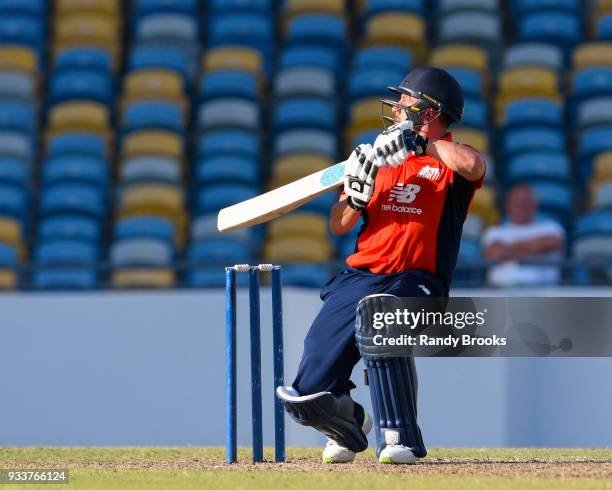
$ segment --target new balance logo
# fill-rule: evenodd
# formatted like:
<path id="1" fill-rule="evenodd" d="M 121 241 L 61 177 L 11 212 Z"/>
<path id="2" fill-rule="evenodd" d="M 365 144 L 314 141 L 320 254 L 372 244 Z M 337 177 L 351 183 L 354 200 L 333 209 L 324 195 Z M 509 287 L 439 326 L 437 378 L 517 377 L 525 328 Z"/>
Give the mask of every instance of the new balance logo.
<path id="1" fill-rule="evenodd" d="M 441 172 L 440 168 L 432 167 L 428 165 L 421 169 L 417 175 L 417 177 L 435 181 L 439 180 L 441 176 Z"/>
<path id="2" fill-rule="evenodd" d="M 399 183 L 394 185 L 390 192 L 390 196 L 389 201 L 394 201 L 398 203 L 408 204 L 414 201 L 418 192 L 420 191 L 421 187 L 415 184 L 405 184 Z"/>

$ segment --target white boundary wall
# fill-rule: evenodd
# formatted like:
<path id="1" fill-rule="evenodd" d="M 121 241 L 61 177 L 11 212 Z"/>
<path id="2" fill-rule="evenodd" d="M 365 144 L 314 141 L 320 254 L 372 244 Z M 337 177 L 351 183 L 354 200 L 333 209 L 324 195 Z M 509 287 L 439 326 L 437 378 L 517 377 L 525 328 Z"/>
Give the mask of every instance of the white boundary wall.
<path id="1" fill-rule="evenodd" d="M 225 408 L 224 330 L 224 292 L 220 290 L 192 291 L 59 293 L 14 293 L 0 296 L 0 445 L 175 445 L 222 446 L 224 442 Z M 612 447 L 612 359 L 571 359 L 419 359 L 419 416 L 426 444 L 433 446 L 565 446 Z M 303 337 L 320 304 L 317 290 L 284 288 L 284 300 L 286 381 L 291 383 L 301 355 Z M 248 317 L 246 290 L 239 290 L 239 444 L 250 444 Z M 270 290 L 262 288 L 262 342 L 265 445 L 273 442 L 270 310 Z M 612 296 L 612 289 L 580 289 L 515 290 L 520 296 Z M 291 446 L 317 446 L 324 441 L 315 431 L 297 426 L 287 417 L 287 444 Z M 353 378 L 359 388 L 353 392 L 356 399 L 370 406 L 369 394 L 362 380 L 362 365 L 357 365 Z M 464 291 L 471 296 L 507 295 L 511 292 Z"/>

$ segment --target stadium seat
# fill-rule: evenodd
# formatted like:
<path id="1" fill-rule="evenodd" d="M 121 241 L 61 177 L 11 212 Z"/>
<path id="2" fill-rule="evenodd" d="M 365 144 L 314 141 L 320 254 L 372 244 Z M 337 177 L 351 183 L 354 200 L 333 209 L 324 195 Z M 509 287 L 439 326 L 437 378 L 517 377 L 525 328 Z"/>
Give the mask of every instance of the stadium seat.
<path id="1" fill-rule="evenodd" d="M 68 240 L 73 241 L 80 240 L 94 243 L 98 243 L 101 237 L 102 227 L 101 223 L 98 219 L 75 214 L 60 214 L 50 216 L 38 222 L 37 229 L 37 236 L 38 240 L 50 241 L 51 240 Z"/>
<path id="2" fill-rule="evenodd" d="M 205 129 L 219 127 L 233 127 L 254 130 L 259 128 L 260 124 L 260 108 L 257 103 L 234 97 L 230 97 L 211 100 L 203 103 L 198 111 L 198 116 L 197 120 L 199 129 Z"/>
<path id="3" fill-rule="evenodd" d="M 433 50 L 429 59 L 429 65 L 442 67 L 444 68 L 451 67 L 472 69 L 480 73 L 482 77 L 485 77 L 489 71 L 487 52 L 482 48 L 476 46 L 461 44 L 451 44 L 453 45 L 442 46 Z"/>
<path id="4" fill-rule="evenodd" d="M 124 79 L 124 84 L 123 99 L 129 101 L 134 101 L 142 99 L 161 99 L 173 101 L 178 101 L 183 99 L 184 82 L 178 73 L 169 70 L 154 68 L 147 68 L 129 72 Z"/>
<path id="5" fill-rule="evenodd" d="M 38 67 L 38 56 L 36 51 L 26 46 L 19 46 L 3 45 L 0 42 L 0 70 L 12 70 L 19 71 L 34 75 Z"/>
<path id="6" fill-rule="evenodd" d="M 71 69 L 60 71 L 50 77 L 49 94 L 50 103 L 55 103 L 70 100 L 80 100 L 85 99 L 97 101 L 107 105 L 111 104 L 113 96 L 110 76 L 87 69 Z"/>
<path id="7" fill-rule="evenodd" d="M 103 160 L 92 156 L 78 155 L 67 155 L 46 160 L 43 164 L 42 179 L 42 185 L 51 185 L 55 183 L 60 183 L 64 181 L 76 181 L 87 182 L 97 186 L 104 187 L 108 184 L 109 164 Z"/>
<path id="8" fill-rule="evenodd" d="M 510 68 L 530 66 L 549 68 L 560 73 L 564 66 L 564 55 L 561 49 L 553 44 L 537 43 L 533 43 L 523 43 L 514 45 L 509 47 L 504 51 L 502 64 L 505 69 Z"/>
<path id="9" fill-rule="evenodd" d="M 92 47 L 69 47 L 57 53 L 54 63 L 54 68 L 59 71 L 75 69 L 82 70 L 88 70 L 97 71 L 103 73 L 111 73 L 114 69 L 113 61 L 111 53 L 107 49 Z"/>
<path id="10" fill-rule="evenodd" d="M 171 131 L 156 129 L 143 129 L 145 130 L 135 131 L 130 133 L 122 140 L 122 155 L 126 157 L 152 155 L 161 155 L 172 158 L 179 159 L 183 158 L 183 141 L 181 137 L 175 133 Z"/>
<path id="11" fill-rule="evenodd" d="M 604 96 L 612 93 L 612 65 L 608 67 L 601 67 L 597 66 L 574 71 L 573 76 L 572 91 L 574 99 L 578 101 L 588 97 Z"/>
<path id="12" fill-rule="evenodd" d="M 79 240 L 74 241 L 66 239 L 56 239 L 49 241 L 42 241 L 38 243 L 34 251 L 34 258 L 37 263 L 46 265 L 53 264 L 62 265 L 91 264 L 95 263 L 99 256 L 99 249 L 97 245 Z"/>
<path id="13" fill-rule="evenodd" d="M 108 107 L 101 103 L 90 101 L 71 101 L 61 103 L 56 105 L 50 110 L 48 118 L 48 128 L 56 133 L 68 131 L 93 131 L 104 134 L 108 131 L 110 120 L 110 116 Z"/>
<path id="14" fill-rule="evenodd" d="M 211 212 L 216 212 L 223 208 L 254 197 L 260 193 L 257 187 L 238 183 L 234 184 L 226 184 L 224 183 L 206 187 L 197 191 L 195 198 L 196 202 L 196 209 L 198 214 L 203 214 Z"/>
<path id="15" fill-rule="evenodd" d="M 287 130 L 293 128 L 318 128 L 331 131 L 335 131 L 337 124 L 337 120 L 336 109 L 333 103 L 327 99 L 316 97 L 312 97 L 303 96 L 285 99 L 277 103 L 273 111 L 272 122 L 273 126 L 278 130 Z"/>
<path id="16" fill-rule="evenodd" d="M 538 151 L 522 153 L 511 159 L 507 165 L 507 172 L 508 184 L 514 184 L 518 182 L 532 182 L 540 180 L 546 181 L 553 180 L 569 183 L 571 178 L 571 161 L 567 154 L 561 152 L 557 153 Z"/>
<path id="17" fill-rule="evenodd" d="M 612 41 L 612 14 L 607 14 L 609 15 L 602 16 L 597 20 L 595 28 L 595 35 L 596 39 L 601 40 Z"/>
<path id="18" fill-rule="evenodd" d="M 409 72 L 413 65 L 412 53 L 408 50 L 400 47 L 380 45 L 364 47 L 356 52 L 353 59 L 353 69 L 360 69 L 379 68 L 388 69 L 405 73 Z"/>
<path id="19" fill-rule="evenodd" d="M 220 234 L 217 228 L 217 213 L 209 213 L 197 217 L 192 220 L 191 227 L 191 238 L 193 242 L 196 242 L 213 238 L 219 238 Z M 255 243 L 257 247 L 257 240 L 256 233 L 254 228 L 248 227 L 229 232 L 224 232 L 222 237 L 236 241 L 241 241 L 251 246 Z"/>
<path id="20" fill-rule="evenodd" d="M 595 182 L 608 181 L 612 181 L 612 150 L 610 151 L 602 152 L 595 157 L 593 168 L 593 179 Z"/>
<path id="21" fill-rule="evenodd" d="M 311 238 L 320 237 L 323 239 L 328 236 L 328 220 L 320 215 L 309 213 L 299 211 L 276 219 L 268 225 L 268 238 L 273 239 L 290 237 L 307 236 Z"/>
<path id="22" fill-rule="evenodd" d="M 195 165 L 195 171 L 192 179 L 195 184 L 202 185 L 208 185 L 218 181 L 239 182 L 255 186 L 259 185 L 260 179 L 259 164 L 256 160 L 242 156 L 234 156 L 230 155 L 205 158 L 197 161 Z"/>
<path id="23" fill-rule="evenodd" d="M 224 238 L 214 238 L 212 239 L 207 239 L 195 242 L 189 247 L 188 254 L 188 259 L 197 264 L 217 264 L 224 263 L 228 264 L 235 263 L 248 263 L 254 251 L 251 245 L 239 240 L 235 240 Z"/>
<path id="24" fill-rule="evenodd" d="M 30 165 L 26 162 L 17 158 L 6 156 L 0 156 L 0 182 L 17 185 L 25 189 L 29 186 L 30 178 Z"/>
<path id="25" fill-rule="evenodd" d="M 578 156 L 582 159 L 589 159 L 601 152 L 612 150 L 612 125 L 605 126 L 599 126 L 585 130 L 578 135 Z"/>
<path id="26" fill-rule="evenodd" d="M 100 187 L 89 184 L 77 183 L 63 183 L 43 188 L 41 194 L 40 212 L 43 214 L 60 213 L 82 213 L 101 218 L 106 212 L 106 205 L 104 195 L 104 191 Z"/>
<path id="27" fill-rule="evenodd" d="M 141 236 L 139 237 L 127 238 L 114 242 L 110 249 L 110 261 L 115 266 L 124 266 L 128 265 L 141 266 L 165 266 L 171 264 L 174 256 L 174 246 L 166 240 L 148 236 Z"/>
<path id="28" fill-rule="evenodd" d="M 548 99 L 532 97 L 514 100 L 510 102 L 503 108 L 503 112 L 499 114 L 498 123 L 506 128 L 524 126 L 528 124 L 553 127 L 562 127 L 563 123 L 563 108 L 558 102 Z"/>
<path id="29" fill-rule="evenodd" d="M 498 0 L 440 0 L 438 3 L 438 15 L 446 15 L 458 12 L 467 11 L 479 11 L 489 13 L 495 13 L 499 8 L 499 4 Z"/>
<path id="30" fill-rule="evenodd" d="M 134 217 L 121 219 L 116 223 L 113 233 L 114 239 L 118 242 L 125 243 L 129 240 L 137 238 L 149 238 L 164 241 L 172 245 L 176 240 L 174 223 L 167 219 L 162 218 L 158 216 L 149 216 L 143 215 Z"/>
<path id="31" fill-rule="evenodd" d="M 280 58 L 280 69 L 287 69 L 297 67 L 316 67 L 328 70 L 339 76 L 341 68 L 343 67 L 343 60 L 333 48 L 328 46 L 295 45 L 286 47 L 282 52 Z"/>
<path id="32" fill-rule="evenodd" d="M 483 78 L 478 71 L 465 68 L 447 67 L 446 71 L 458 81 L 463 91 L 465 96 L 480 98 L 486 94 L 486 90 Z"/>
<path id="33" fill-rule="evenodd" d="M 95 270 L 83 269 L 76 269 L 66 268 L 45 270 L 44 267 L 37 270 L 33 273 L 32 285 L 35 289 L 44 290 L 84 290 L 96 288 L 98 284 L 98 278 Z"/>
<path id="34" fill-rule="evenodd" d="M 311 288 L 320 288 L 330 279 L 331 275 L 330 271 L 328 267 L 315 264 L 291 264 L 283 267 L 282 272 L 282 281 L 284 286 L 302 287 Z"/>
<path id="35" fill-rule="evenodd" d="M 482 154 L 485 155 L 489 154 L 489 142 L 488 135 L 484 132 L 477 129 L 463 127 L 452 130 L 454 141 L 468 145 L 474 148 Z"/>
<path id="36" fill-rule="evenodd" d="M 179 210 L 183 209 L 184 203 L 184 195 L 181 188 L 175 185 L 159 183 L 138 183 L 126 186 L 119 192 L 117 205 L 119 209 L 139 208 L 146 208 L 147 206 L 158 207 L 164 207 L 175 210 Z"/>
<path id="37" fill-rule="evenodd" d="M 332 258 L 333 252 L 331 241 L 318 238 L 313 238 L 302 236 L 296 237 L 288 236 L 271 240 L 265 244 L 263 254 L 264 260 L 274 263 L 319 262 L 324 262 Z"/>
<path id="38" fill-rule="evenodd" d="M 207 72 L 217 70 L 238 70 L 243 71 L 257 75 L 263 73 L 263 64 L 261 54 L 255 49 L 244 46 L 223 46 L 214 48 L 207 50 L 203 58 L 202 65 L 204 71 Z"/>
<path id="39" fill-rule="evenodd" d="M 572 54 L 572 66 L 574 70 L 576 70 L 598 66 L 612 66 L 612 62 L 610 59 L 610 51 L 612 48 L 612 42 L 599 41 L 599 42 L 584 43 L 575 49 Z"/>
<path id="40" fill-rule="evenodd" d="M 13 185 L 0 183 L 0 215 L 10 216 L 22 221 L 26 218 L 28 207 L 28 200 L 27 191 L 21 187 Z"/>
<path id="41" fill-rule="evenodd" d="M 333 73 L 327 70 L 315 67 L 297 67 L 287 69 L 278 73 L 275 78 L 274 94 L 278 97 L 284 97 L 300 95 L 314 95 L 324 97 L 333 97 L 335 93 L 335 82 Z"/>
<path id="42" fill-rule="evenodd" d="M 335 46 L 341 52 L 347 40 L 345 23 L 342 17 L 335 15 L 315 13 L 300 15 L 293 18 L 288 22 L 285 35 L 285 42 L 290 44 L 323 45 Z"/>
<path id="43" fill-rule="evenodd" d="M 291 153 L 300 153 L 307 152 L 318 153 L 326 155 L 335 156 L 337 152 L 337 139 L 334 133 L 328 131 L 312 129 L 295 129 L 284 131 L 276 136 L 274 143 L 274 152 L 276 156 L 279 156 Z"/>
<path id="44" fill-rule="evenodd" d="M 42 19 L 30 15 L 5 13 L 0 16 L 0 44 L 9 45 L 18 45 L 27 46 L 39 51 L 42 51 L 44 30 L 42 24 Z"/>
<path id="45" fill-rule="evenodd" d="M 609 182 L 594 183 L 596 184 L 592 187 L 591 200 L 591 208 L 612 208 L 612 182 L 608 181 Z"/>
<path id="46" fill-rule="evenodd" d="M 156 46 L 145 45 L 138 46 L 131 50 L 128 61 L 128 68 L 130 71 L 144 69 L 163 69 L 176 72 L 182 76 L 185 82 L 191 80 L 194 70 L 194 65 L 189 52 L 172 45 Z"/>
<path id="47" fill-rule="evenodd" d="M 582 30 L 580 18 L 574 14 L 555 10 L 549 11 L 537 12 L 521 17 L 518 22 L 518 31 L 517 36 L 519 41 L 532 42 L 542 42 L 554 44 L 568 51 L 581 41 L 582 37 Z"/>
<path id="48" fill-rule="evenodd" d="M 238 129 L 228 128 L 226 129 L 207 130 L 197 141 L 197 154 L 204 156 L 226 153 L 227 154 L 238 155 L 242 154 L 257 158 L 260 156 L 261 144 L 258 136 L 256 132 Z"/>
<path id="49" fill-rule="evenodd" d="M 32 137 L 18 132 L 0 130 L 0 155 L 12 156 L 29 162 L 32 159 L 34 151 Z"/>
<path id="50" fill-rule="evenodd" d="M 33 105 L 24 102 L 0 101 L 0 131 L 15 131 L 30 134 L 34 131 L 36 125 L 35 122 L 35 113 Z"/>
<path id="51" fill-rule="evenodd" d="M 58 134 L 47 139 L 47 144 L 46 153 L 48 157 L 55 157 L 73 153 L 87 155 L 97 156 L 101 158 L 106 157 L 108 150 L 108 140 L 101 134 L 76 131 L 64 134 Z"/>
<path id="52" fill-rule="evenodd" d="M 241 9 L 244 11 L 252 12 L 269 13 L 272 6 L 272 0 L 211 0 L 208 5 L 212 13 L 219 13 L 235 11 L 237 9 Z"/>
<path id="53" fill-rule="evenodd" d="M 2 216 L 0 216 L 0 243 L 7 244 L 17 248 L 21 245 L 23 237 L 23 225 L 17 220 L 13 218 Z"/>
<path id="54" fill-rule="evenodd" d="M 179 13 L 161 12 L 139 18 L 135 30 L 135 37 L 140 42 L 176 42 L 193 43 L 197 41 L 198 28 L 195 16 Z"/>
<path id="55" fill-rule="evenodd" d="M 219 97 L 241 97 L 252 100 L 257 100 L 260 91 L 258 77 L 251 73 L 238 70 L 217 70 L 203 75 L 200 81 L 199 88 L 199 94 L 201 99 L 206 100 Z"/>
<path id="56" fill-rule="evenodd" d="M 423 18 L 414 14 L 398 12 L 386 12 L 371 17 L 366 24 L 364 41 L 369 45 L 385 44 L 407 48 L 412 52 L 414 58 L 417 63 L 423 60 L 427 48 L 426 31 L 426 26 Z"/>
<path id="57" fill-rule="evenodd" d="M 400 83 L 405 75 L 405 73 L 396 69 L 370 68 L 369 69 L 357 70 L 352 72 L 349 77 L 348 84 L 348 93 L 351 100 L 374 96 L 383 96 L 388 94 L 387 89 L 388 86 L 397 85 Z"/>
<path id="58" fill-rule="evenodd" d="M 153 288 L 166 289 L 175 286 L 175 272 L 170 268 L 153 268 L 141 269 L 135 268 L 123 269 L 119 268 L 112 272 L 112 283 L 115 288 L 127 288 L 146 289 Z"/>
<path id="59" fill-rule="evenodd" d="M 484 48 L 493 53 L 497 53 L 502 41 L 499 35 L 501 24 L 499 17 L 497 13 L 466 11 L 462 11 L 442 17 L 439 21 L 437 36 L 438 42 L 442 44 L 460 43 L 473 44 Z"/>
<path id="60" fill-rule="evenodd" d="M 326 168 L 332 164 L 330 159 L 320 155 L 304 153 L 285 156 L 275 160 L 272 166 L 272 175 L 274 180 L 289 182 L 293 181 Z"/>
<path id="61" fill-rule="evenodd" d="M 35 78 L 25 73 L 14 71 L 16 72 L 6 71 L 7 72 L 0 71 L 0 98 L 4 99 L 5 98 L 12 100 L 31 101 L 35 96 L 36 90 L 37 90 Z"/>
<path id="62" fill-rule="evenodd" d="M 484 186 L 475 194 L 471 204 L 470 212 L 480 217 L 487 226 L 497 223 L 499 220 L 499 213 L 496 207 L 495 200 L 495 193 L 490 186 Z"/>
<path id="63" fill-rule="evenodd" d="M 124 131 L 130 131 L 139 130 L 147 128 L 158 128 L 165 129 L 177 132 L 181 132 L 184 126 L 184 115 L 180 106 L 170 102 L 155 100 L 148 100 L 133 103 L 125 108 L 122 117 L 121 123 Z"/>
<path id="64" fill-rule="evenodd" d="M 612 124 L 612 93 L 611 91 L 607 97 L 600 97 L 590 98 L 580 104 L 577 108 L 577 127 L 581 130 L 590 127 L 600 125 Z"/>
<path id="65" fill-rule="evenodd" d="M 120 9 L 120 0 L 57 0 L 55 8 L 57 13 L 68 14 L 82 11 L 83 12 L 96 12 L 111 15 L 117 14 Z"/>
<path id="66" fill-rule="evenodd" d="M 525 152 L 541 150 L 545 151 L 564 152 L 566 148 L 566 142 L 565 133 L 558 129 L 541 126 L 525 126 L 519 125 L 503 134 L 502 141 L 501 154 L 504 160 L 512 157 L 513 155 Z"/>
<path id="67" fill-rule="evenodd" d="M 120 167 L 120 177 L 122 182 L 126 183 L 151 180 L 165 182 L 173 184 L 180 184 L 182 171 L 180 162 L 175 159 L 162 156 L 151 155 L 131 158 L 122 161 Z"/>
<path id="68" fill-rule="evenodd" d="M 18 276 L 16 272 L 11 270 L 6 270 L 0 269 L 0 290 L 13 290 L 17 288 L 18 284 Z"/>

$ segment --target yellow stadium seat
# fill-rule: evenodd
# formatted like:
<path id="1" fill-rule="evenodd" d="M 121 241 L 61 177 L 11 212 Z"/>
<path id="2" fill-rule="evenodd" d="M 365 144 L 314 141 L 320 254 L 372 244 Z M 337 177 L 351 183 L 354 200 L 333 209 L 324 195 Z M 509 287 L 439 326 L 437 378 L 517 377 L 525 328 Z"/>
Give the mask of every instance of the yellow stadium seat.
<path id="1" fill-rule="evenodd" d="M 331 243 L 328 239 L 314 238 L 309 238 L 302 236 L 297 237 L 287 237 L 270 240 L 264 247 L 264 260 L 274 263 L 278 262 L 283 263 L 306 262 L 325 262 L 332 258 L 333 250 Z"/>
<path id="2" fill-rule="evenodd" d="M 11 218 L 5 217 L 0 217 L 0 242 L 5 243 L 18 247 L 22 242 L 22 227 L 20 222 Z"/>
<path id="3" fill-rule="evenodd" d="M 150 269 L 142 268 L 129 268 L 113 270 L 112 279 L 113 286 L 117 288 L 135 288 L 139 289 L 146 288 L 172 288 L 175 284 L 175 274 L 173 270 L 169 268 L 158 268 Z"/>
<path id="4" fill-rule="evenodd" d="M 594 21 L 597 21 L 601 16 L 606 15 L 612 13 L 612 0 L 597 0 L 594 4 L 591 16 Z"/>
<path id="5" fill-rule="evenodd" d="M 16 271 L 3 269 L 4 270 L 0 270 L 0 290 L 11 290 L 16 289 L 17 285 L 17 275 Z"/>
<path id="6" fill-rule="evenodd" d="M 123 157 L 131 157 L 141 155 L 150 155 L 154 154 L 168 156 L 181 160 L 183 159 L 183 139 L 174 132 L 162 130 L 143 130 L 130 133 L 123 141 L 122 154 Z"/>
<path id="7" fill-rule="evenodd" d="M 559 81 L 556 71 L 545 68 L 527 67 L 519 67 L 503 70 L 498 77 L 498 97 L 506 98 L 513 98 L 537 96 L 550 97 L 558 96 L 559 86 Z"/>
<path id="8" fill-rule="evenodd" d="M 312 237 L 310 238 L 318 237 L 324 240 L 327 236 L 328 220 L 324 217 L 316 213 L 299 212 L 281 217 L 271 222 L 268 228 L 268 236 L 270 240 L 285 238 L 291 238 L 300 236 Z"/>
<path id="9" fill-rule="evenodd" d="M 120 7 L 119 0 L 56 0 L 55 5 L 55 15 L 65 15 L 77 12 L 96 12 L 111 15 L 118 15 L 120 12 Z"/>
<path id="10" fill-rule="evenodd" d="M 324 169 L 330 166 L 333 163 L 328 157 L 315 154 L 293 154 L 277 159 L 273 164 L 272 172 L 273 180 L 284 181 L 292 181 Z"/>
<path id="11" fill-rule="evenodd" d="M 49 113 L 48 129 L 56 131 L 79 130 L 85 131 L 90 130 L 104 132 L 110 127 L 110 117 L 108 109 L 104 104 L 91 101 L 69 101 L 54 106 Z"/>
<path id="12" fill-rule="evenodd" d="M 578 46 L 574 51 L 572 57 L 573 61 L 572 66 L 574 70 L 577 70 L 599 65 L 612 65 L 612 42 L 600 41 L 602 42 L 594 42 Z"/>
<path id="13" fill-rule="evenodd" d="M 121 41 L 118 18 L 106 15 L 98 14 L 73 14 L 60 17 L 58 17 L 55 26 L 55 48 L 56 52 L 60 51 L 67 46 L 87 45 L 94 46 L 102 46 L 112 51 L 115 56 L 119 48 Z"/>
<path id="14" fill-rule="evenodd" d="M 381 101 L 379 97 L 370 97 L 358 100 L 351 105 L 350 110 L 350 122 L 352 126 L 370 126 L 375 122 L 380 126 L 382 123 L 381 115 L 383 110 L 385 115 L 389 117 L 393 117 L 393 113 L 388 105 L 382 106 Z M 389 93 L 389 98 L 394 99 L 393 94 Z"/>
<path id="15" fill-rule="evenodd" d="M 149 98 L 166 99 L 183 98 L 183 81 L 180 75 L 172 71 L 161 69 L 143 69 L 128 73 L 124 80 L 124 98 L 137 99 Z"/>
<path id="16" fill-rule="evenodd" d="M 484 186 L 476 192 L 470 207 L 470 212 L 481 217 L 487 226 L 497 223 L 499 220 L 499 213 L 496 207 L 495 200 L 495 194 L 492 188 L 488 186 Z"/>
<path id="17" fill-rule="evenodd" d="M 451 129 L 454 142 L 462 143 L 472 147 L 484 155 L 489 154 L 489 141 L 486 133 L 472 128 L 462 128 Z"/>
<path id="18" fill-rule="evenodd" d="M 286 0 L 285 5 L 285 14 L 290 16 L 308 13 L 325 13 L 343 15 L 345 11 L 344 0 Z"/>
<path id="19" fill-rule="evenodd" d="M 151 184 L 136 184 L 125 188 L 120 194 L 119 209 L 125 209 L 133 207 L 140 207 L 151 204 L 166 207 L 171 209 L 182 210 L 184 205 L 184 194 L 181 188 L 170 184 L 157 183 Z"/>
<path id="20" fill-rule="evenodd" d="M 35 73 L 37 70 L 38 57 L 35 51 L 27 47 L 21 46 L 0 46 L 0 70 L 9 70 L 24 71 L 30 73 Z"/>
<path id="21" fill-rule="evenodd" d="M 261 54 L 256 50 L 251 48 L 240 46 L 225 46 L 208 50 L 203 58 L 202 65 L 203 71 L 224 70 L 243 70 L 257 75 L 263 72 L 263 64 Z"/>
<path id="22" fill-rule="evenodd" d="M 429 65 L 445 68 L 452 67 L 472 69 L 479 72 L 485 80 L 489 72 L 488 59 L 486 51 L 482 48 L 470 45 L 454 44 L 439 47 L 433 50 L 429 58 Z"/>
<path id="23" fill-rule="evenodd" d="M 597 155 L 594 161 L 594 168 L 593 177 L 596 182 L 601 182 L 608 181 L 612 180 L 612 151 L 608 151 Z"/>
<path id="24" fill-rule="evenodd" d="M 374 16 L 369 19 L 366 25 L 366 32 L 364 40 L 368 44 L 388 44 L 410 49 L 416 58 L 417 64 L 421 62 L 427 49 L 426 26 L 422 17 L 412 14 L 400 12 L 386 12 Z"/>

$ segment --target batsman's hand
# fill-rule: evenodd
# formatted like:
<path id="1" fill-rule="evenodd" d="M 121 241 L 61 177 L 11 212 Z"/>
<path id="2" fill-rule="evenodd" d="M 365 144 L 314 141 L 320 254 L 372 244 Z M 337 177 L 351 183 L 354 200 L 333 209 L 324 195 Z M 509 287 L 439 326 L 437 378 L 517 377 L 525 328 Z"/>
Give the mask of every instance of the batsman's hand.
<path id="1" fill-rule="evenodd" d="M 375 141 L 374 148 L 379 165 L 386 164 L 392 167 L 396 167 L 402 164 L 409 154 L 413 154 L 417 156 L 423 155 L 426 151 L 428 140 L 415 132 L 412 121 L 403 121 L 390 127 L 379 135 Z"/>
<path id="2" fill-rule="evenodd" d="M 356 211 L 362 211 L 367 205 L 372 196 L 374 188 L 374 183 L 378 167 L 374 162 L 375 154 L 371 144 L 361 144 L 354 149 L 349 158 L 344 171 L 344 192 L 348 197 L 347 204 Z"/>

